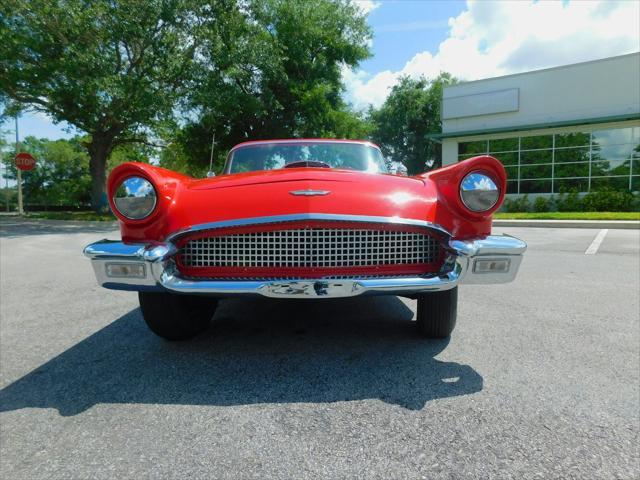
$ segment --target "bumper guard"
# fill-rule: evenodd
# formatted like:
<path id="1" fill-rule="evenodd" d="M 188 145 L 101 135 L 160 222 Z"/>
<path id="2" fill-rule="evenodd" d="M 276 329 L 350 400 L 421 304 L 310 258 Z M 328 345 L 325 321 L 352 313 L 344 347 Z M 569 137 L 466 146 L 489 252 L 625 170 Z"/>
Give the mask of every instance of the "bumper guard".
<path id="1" fill-rule="evenodd" d="M 490 236 L 473 240 L 449 240 L 449 267 L 447 273 L 412 277 L 332 279 L 270 280 L 191 280 L 180 277 L 172 259 L 176 252 L 175 246 L 170 242 L 151 245 L 133 244 L 104 240 L 88 245 L 84 250 L 84 255 L 91 259 L 98 283 L 105 288 L 119 290 L 142 291 L 167 291 L 186 294 L 199 294 L 223 297 L 242 295 L 258 295 L 277 298 L 332 298 L 362 295 L 409 295 L 426 292 L 452 289 L 460 283 L 479 284 L 508 283 L 515 278 L 526 247 L 526 243 L 512 236 Z"/>

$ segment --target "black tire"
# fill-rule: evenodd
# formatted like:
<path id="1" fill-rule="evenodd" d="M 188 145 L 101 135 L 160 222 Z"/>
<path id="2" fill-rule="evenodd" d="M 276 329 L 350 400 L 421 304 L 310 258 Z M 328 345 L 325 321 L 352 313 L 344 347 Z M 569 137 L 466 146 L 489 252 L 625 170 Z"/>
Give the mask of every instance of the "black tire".
<path id="1" fill-rule="evenodd" d="M 140 306 L 145 323 L 157 335 L 171 341 L 190 339 L 205 330 L 209 324 L 217 306 L 217 300 L 207 297 L 194 296 L 155 292 L 139 292 L 139 298 Z"/>
<path id="2" fill-rule="evenodd" d="M 417 296 L 417 326 L 420 332 L 428 338 L 446 338 L 453 332 L 456 323 L 458 288 L 455 288 L 443 291 L 421 294 Z"/>

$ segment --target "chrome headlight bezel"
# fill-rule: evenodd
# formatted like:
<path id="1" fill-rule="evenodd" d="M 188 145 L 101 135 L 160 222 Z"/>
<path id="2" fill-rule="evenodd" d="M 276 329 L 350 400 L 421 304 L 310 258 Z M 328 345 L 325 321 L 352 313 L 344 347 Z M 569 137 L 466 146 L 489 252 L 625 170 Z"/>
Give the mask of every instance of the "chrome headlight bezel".
<path id="1" fill-rule="evenodd" d="M 475 213 L 483 213 L 492 210 L 496 205 L 500 199 L 501 192 L 499 187 L 494 179 L 488 173 L 481 171 L 473 171 L 464 176 L 460 183 L 459 190 L 460 200 L 467 209 Z"/>
<path id="2" fill-rule="evenodd" d="M 113 197 L 113 203 L 119 214 L 130 220 L 142 220 L 148 217 L 154 212 L 157 205 L 157 194 L 155 188 L 151 182 L 145 178 L 141 176 L 132 175 L 124 179 L 115 190 Z"/>

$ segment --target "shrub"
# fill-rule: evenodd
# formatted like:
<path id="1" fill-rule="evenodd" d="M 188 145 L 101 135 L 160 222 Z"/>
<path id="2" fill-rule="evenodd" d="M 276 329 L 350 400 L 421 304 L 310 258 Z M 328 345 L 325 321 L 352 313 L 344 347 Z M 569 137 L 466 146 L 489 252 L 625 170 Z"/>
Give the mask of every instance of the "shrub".
<path id="1" fill-rule="evenodd" d="M 611 189 L 603 189 L 603 190 L 591 192 L 584 196 L 582 200 L 585 211 L 631 211 L 635 202 L 634 195 L 629 192 L 623 191 L 618 191 Z"/>
<path id="2" fill-rule="evenodd" d="M 546 212 L 550 211 L 551 207 L 551 203 L 549 199 L 541 196 L 536 198 L 533 204 L 533 211 L 536 212 Z"/>
<path id="3" fill-rule="evenodd" d="M 528 195 L 524 195 L 513 199 L 505 199 L 503 207 L 506 212 L 525 212 L 529 211 L 529 202 Z"/>
<path id="4" fill-rule="evenodd" d="M 567 194 L 560 194 L 556 202 L 557 210 L 563 212 L 572 212 L 583 211 L 583 206 L 577 190 L 573 189 Z"/>

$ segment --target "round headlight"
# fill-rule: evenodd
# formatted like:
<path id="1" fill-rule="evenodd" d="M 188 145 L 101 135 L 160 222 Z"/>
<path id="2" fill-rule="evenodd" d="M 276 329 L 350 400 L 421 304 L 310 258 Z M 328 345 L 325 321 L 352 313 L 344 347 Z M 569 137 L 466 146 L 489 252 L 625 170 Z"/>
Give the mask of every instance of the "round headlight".
<path id="1" fill-rule="evenodd" d="M 138 220 L 146 217 L 152 213 L 156 205 L 157 198 L 155 190 L 152 184 L 147 180 L 141 177 L 132 176 L 127 178 L 120 184 L 115 193 L 113 200 L 118 212 L 128 219 Z"/>
<path id="2" fill-rule="evenodd" d="M 462 201 L 467 208 L 474 212 L 483 212 L 489 210 L 495 206 L 500 196 L 499 189 L 494 181 L 488 176 L 482 173 L 476 172 L 472 172 L 464 177 L 460 185 L 460 194 Z"/>

